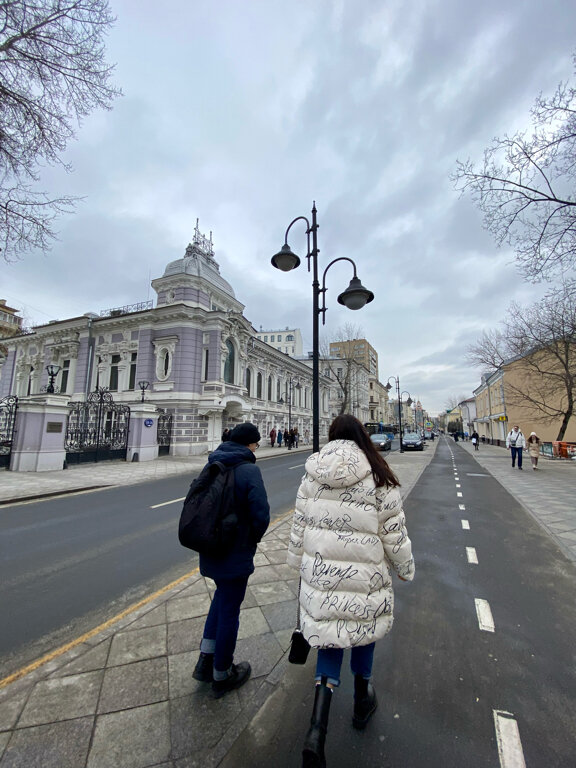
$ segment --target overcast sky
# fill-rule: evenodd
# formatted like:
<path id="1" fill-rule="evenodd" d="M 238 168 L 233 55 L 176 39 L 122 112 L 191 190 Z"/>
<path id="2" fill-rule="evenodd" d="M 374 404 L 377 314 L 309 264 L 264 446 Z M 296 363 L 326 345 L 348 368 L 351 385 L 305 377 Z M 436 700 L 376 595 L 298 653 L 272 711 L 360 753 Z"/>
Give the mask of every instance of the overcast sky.
<path id="1" fill-rule="evenodd" d="M 465 350 L 486 328 L 495 327 L 512 299 L 523 305 L 540 297 L 549 286 L 528 284 L 517 274 L 511 250 L 498 249 L 482 227 L 481 214 L 454 190 L 450 177 L 457 159 L 478 158 L 494 137 L 528 126 L 530 109 L 538 93 L 551 94 L 560 81 L 572 78 L 576 14 L 575 0 L 410 0 L 163 0 L 110 0 L 117 21 L 108 41 L 108 60 L 117 64 L 114 81 L 124 94 L 109 112 L 93 113 L 66 154 L 74 173 L 46 172 L 43 185 L 52 193 L 83 196 L 76 214 L 59 220 L 60 238 L 49 254 L 30 253 L 17 263 L 0 265 L 0 297 L 20 308 L 29 323 L 36 324 L 155 298 L 149 279 L 161 276 L 167 263 L 182 257 L 199 217 L 201 232 L 213 232 L 216 258 L 255 328 L 301 327 L 307 350 L 311 348 L 312 280 L 304 265 L 287 275 L 271 268 L 270 257 L 281 247 L 286 227 L 295 216 L 310 216 L 313 199 L 318 207 L 320 271 L 333 259 L 344 255 L 355 260 L 361 281 L 376 294 L 373 303 L 356 313 L 339 306 L 336 298 L 352 279 L 351 264 L 337 263 L 327 275 L 327 336 L 352 321 L 378 351 L 381 381 L 398 374 L 402 387 L 434 414 L 443 409 L 449 396 L 471 395 L 481 374 L 465 362 Z M 302 258 L 306 250 L 305 226 L 296 224 L 288 240 Z"/>

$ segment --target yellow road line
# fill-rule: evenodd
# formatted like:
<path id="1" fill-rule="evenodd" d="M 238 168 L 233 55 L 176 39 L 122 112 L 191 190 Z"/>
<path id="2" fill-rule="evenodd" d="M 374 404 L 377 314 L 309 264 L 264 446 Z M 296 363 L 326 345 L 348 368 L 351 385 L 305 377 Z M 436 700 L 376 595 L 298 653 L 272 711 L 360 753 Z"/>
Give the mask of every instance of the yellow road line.
<path id="1" fill-rule="evenodd" d="M 49 653 L 5 678 L 0 681 L 0 690 L 8 685 L 56 658 L 91 638 L 133 612 L 149 603 L 159 596 L 170 590 L 195 574 L 199 572 L 199 567 L 188 573 L 126 609 L 119 614 L 72 641 Z"/>

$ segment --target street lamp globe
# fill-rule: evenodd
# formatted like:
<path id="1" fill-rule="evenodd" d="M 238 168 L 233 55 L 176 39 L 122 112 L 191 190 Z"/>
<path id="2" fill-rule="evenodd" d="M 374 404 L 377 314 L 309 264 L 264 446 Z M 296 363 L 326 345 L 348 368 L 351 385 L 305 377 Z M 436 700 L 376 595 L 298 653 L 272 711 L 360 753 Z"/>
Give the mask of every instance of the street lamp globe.
<path id="1" fill-rule="evenodd" d="M 272 257 L 271 262 L 274 267 L 282 271 L 287 272 L 297 268 L 300 264 L 300 259 L 297 255 L 293 253 L 289 245 L 286 243 L 282 246 L 281 250 Z"/>
<path id="2" fill-rule="evenodd" d="M 338 302 L 343 305 L 352 310 L 359 310 L 374 299 L 374 294 L 363 286 L 359 278 L 354 277 L 345 291 L 338 296 Z"/>

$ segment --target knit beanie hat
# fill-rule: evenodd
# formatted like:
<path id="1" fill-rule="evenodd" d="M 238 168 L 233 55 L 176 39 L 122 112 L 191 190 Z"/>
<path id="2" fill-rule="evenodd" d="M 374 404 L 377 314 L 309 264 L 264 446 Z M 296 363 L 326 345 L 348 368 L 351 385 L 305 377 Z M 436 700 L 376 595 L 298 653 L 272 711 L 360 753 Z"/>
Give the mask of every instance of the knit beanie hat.
<path id="1" fill-rule="evenodd" d="M 256 426 L 249 422 L 239 424 L 235 427 L 230 434 L 230 441 L 246 446 L 252 443 L 259 443 L 261 436 Z"/>

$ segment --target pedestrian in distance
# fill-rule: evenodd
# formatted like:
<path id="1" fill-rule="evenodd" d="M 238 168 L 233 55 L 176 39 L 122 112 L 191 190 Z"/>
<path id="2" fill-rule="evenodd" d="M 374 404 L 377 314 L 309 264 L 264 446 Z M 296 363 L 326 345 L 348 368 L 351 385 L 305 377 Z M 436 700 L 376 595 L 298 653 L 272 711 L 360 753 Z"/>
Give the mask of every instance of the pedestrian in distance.
<path id="1" fill-rule="evenodd" d="M 511 449 L 511 456 L 512 468 L 515 468 L 516 459 L 518 462 L 518 469 L 522 471 L 522 456 L 523 450 L 526 446 L 526 442 L 523 434 L 520 430 L 518 425 L 515 425 L 506 437 L 506 448 Z"/>
<path id="2" fill-rule="evenodd" d="M 225 442 L 229 440 L 231 431 L 227 427 L 223 432 L 221 439 L 221 442 Z"/>
<path id="3" fill-rule="evenodd" d="M 216 588 L 204 627 L 199 658 L 193 673 L 194 678 L 202 682 L 211 682 L 215 697 L 219 698 L 244 684 L 252 673 L 249 662 L 233 663 L 239 625 L 240 608 L 245 596 L 249 576 L 254 572 L 254 558 L 257 546 L 267 529 L 270 521 L 269 503 L 260 470 L 256 465 L 255 451 L 259 447 L 260 435 L 255 425 L 247 422 L 238 425 L 231 431 L 229 440 L 223 443 L 210 455 L 209 463 L 217 461 L 234 468 L 234 489 L 238 510 L 238 527 L 234 544 L 230 552 L 222 556 L 200 554 L 200 573 L 216 582 Z"/>
<path id="4" fill-rule="evenodd" d="M 282 445 L 283 435 L 283 431 L 281 427 L 279 427 L 277 435 L 277 441 L 278 447 L 281 447 Z"/>
<path id="5" fill-rule="evenodd" d="M 332 697 L 339 684 L 344 649 L 351 648 L 351 667 L 354 678 L 354 702 L 352 724 L 357 729 L 364 729 L 377 707 L 377 698 L 371 680 L 375 643 L 390 631 L 393 619 L 392 570 L 404 581 L 411 581 L 415 573 L 410 540 L 407 533 L 398 480 L 371 440 L 361 422 L 350 414 L 337 416 L 329 429 L 329 443 L 306 460 L 305 473 L 297 494 L 287 559 L 287 563 L 300 571 L 301 584 L 299 606 L 301 631 L 311 647 L 318 649 L 314 706 L 303 749 L 303 768 L 324 768 L 325 764 L 324 749 Z"/>
<path id="6" fill-rule="evenodd" d="M 276 436 L 277 433 L 275 427 L 273 427 L 269 434 L 271 444 L 271 448 L 275 446 Z"/>
<path id="7" fill-rule="evenodd" d="M 527 445 L 528 451 L 531 461 L 533 470 L 537 470 L 538 461 L 540 453 L 540 449 L 541 443 L 540 439 L 535 432 L 532 432 L 527 441 Z"/>
<path id="8" fill-rule="evenodd" d="M 479 450 L 479 441 L 480 439 L 478 434 L 475 430 L 472 434 L 471 439 L 472 443 L 474 446 L 474 450 L 477 451 Z"/>
<path id="9" fill-rule="evenodd" d="M 283 437 L 284 443 L 286 448 L 290 449 L 291 448 L 290 439 L 290 434 L 288 429 L 286 428 L 284 431 Z"/>

